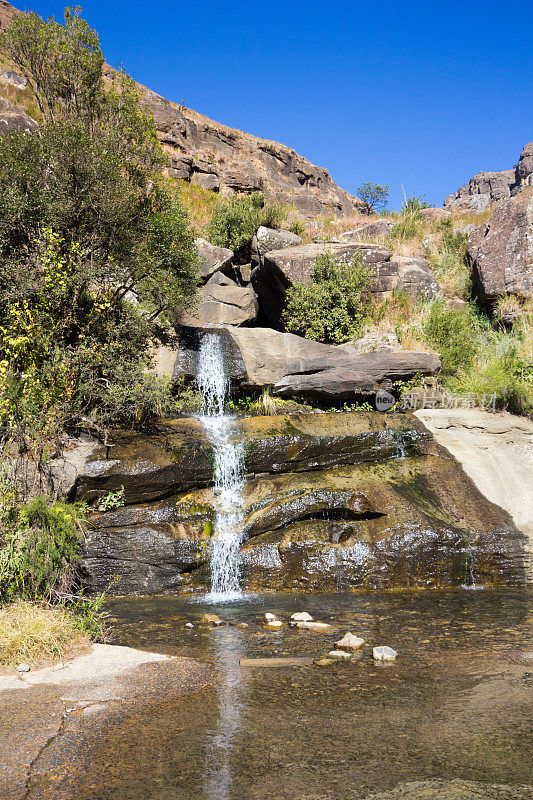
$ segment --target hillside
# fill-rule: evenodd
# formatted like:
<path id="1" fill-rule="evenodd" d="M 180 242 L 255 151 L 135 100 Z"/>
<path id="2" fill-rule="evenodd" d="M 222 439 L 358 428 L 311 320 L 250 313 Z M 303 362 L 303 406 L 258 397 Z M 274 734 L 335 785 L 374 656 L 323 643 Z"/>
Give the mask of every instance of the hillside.
<path id="1" fill-rule="evenodd" d="M 292 205 L 300 215 L 311 217 L 321 214 L 348 216 L 363 204 L 359 200 L 342 189 L 334 182 L 326 169 L 315 165 L 286 145 L 260 138 L 220 124 L 195 111 L 169 101 L 149 89 L 139 84 L 145 99 L 145 105 L 153 112 L 160 140 L 169 157 L 169 165 L 166 171 L 169 177 L 183 180 L 220 193 L 263 191 L 267 198 Z M 0 95 L 22 107 L 32 114 L 31 101 L 25 88 L 25 81 L 8 68 L 0 69 Z M 0 28 L 6 28 L 17 9 L 4 0 L 0 0 Z M 110 74 L 114 69 L 106 64 L 106 71 Z M 0 108 L 0 122 L 4 119 Z M 10 119 L 14 116 L 11 108 Z"/>

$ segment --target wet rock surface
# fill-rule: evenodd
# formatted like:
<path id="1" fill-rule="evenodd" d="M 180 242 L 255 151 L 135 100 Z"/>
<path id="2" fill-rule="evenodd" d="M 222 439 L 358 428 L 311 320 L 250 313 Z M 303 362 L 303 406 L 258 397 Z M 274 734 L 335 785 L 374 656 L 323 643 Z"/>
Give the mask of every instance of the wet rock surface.
<path id="1" fill-rule="evenodd" d="M 244 441 L 245 463 L 248 479 L 243 491 L 241 578 L 245 587 L 262 589 L 363 587 L 440 586 L 476 583 L 495 585 L 523 580 L 523 541 L 508 515 L 481 495 L 454 461 L 430 439 L 422 425 L 409 416 L 368 413 L 344 413 L 245 418 L 237 422 L 235 436 Z M 78 497 L 94 502 L 108 491 L 125 486 L 126 507 L 92 515 L 86 540 L 84 570 L 92 588 L 100 591 L 115 577 L 114 591 L 154 593 L 209 584 L 207 562 L 219 502 L 212 488 L 212 450 L 199 420 L 178 420 L 165 424 L 151 438 L 130 436 L 95 455 L 78 487 Z M 105 460 L 108 450 L 114 458 Z"/>

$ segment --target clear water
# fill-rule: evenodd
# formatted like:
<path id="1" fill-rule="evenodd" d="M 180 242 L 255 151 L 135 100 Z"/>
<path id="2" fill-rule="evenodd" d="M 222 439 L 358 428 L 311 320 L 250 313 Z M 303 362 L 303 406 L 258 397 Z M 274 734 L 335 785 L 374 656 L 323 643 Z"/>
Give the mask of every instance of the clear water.
<path id="1" fill-rule="evenodd" d="M 216 629 L 200 623 L 201 615 L 212 608 L 194 597 L 172 596 L 112 599 L 107 604 L 114 643 L 175 654 L 178 660 L 141 668 L 125 701 L 108 704 L 107 710 L 72 721 L 35 762 L 28 800 L 360 800 L 385 791 L 389 800 L 522 800 L 533 796 L 523 785 L 533 783 L 531 705 L 533 682 L 531 634 L 531 593 L 524 590 L 488 590 L 475 592 L 453 591 L 341 594 L 271 594 L 220 605 L 216 612 L 229 623 Z M 316 657 L 326 653 L 347 630 L 362 636 L 368 643 L 356 661 L 324 668 L 314 666 L 258 667 L 240 666 L 241 657 Z M 272 611 L 286 621 L 294 611 L 306 611 L 334 627 L 327 632 L 264 629 L 263 612 Z M 398 662 L 385 666 L 372 661 L 372 645 L 388 644 L 399 652 Z M 444 781 L 442 792 L 406 793 L 395 788 L 411 781 Z M 472 791 L 462 791 L 456 780 L 477 782 Z M 209 675 L 201 685 L 194 677 L 196 670 Z"/>
<path id="2" fill-rule="evenodd" d="M 210 548 L 211 594 L 207 597 L 212 603 L 240 597 L 239 572 L 240 548 L 242 542 L 244 509 L 244 443 L 235 440 L 237 428 L 234 418 L 225 414 L 225 404 L 229 389 L 229 382 L 226 376 L 222 340 L 215 334 L 205 334 L 202 340 L 199 355 L 197 385 L 203 396 L 203 414 L 201 418 L 213 446 L 214 460 L 214 493 L 216 508 L 213 537 Z"/>

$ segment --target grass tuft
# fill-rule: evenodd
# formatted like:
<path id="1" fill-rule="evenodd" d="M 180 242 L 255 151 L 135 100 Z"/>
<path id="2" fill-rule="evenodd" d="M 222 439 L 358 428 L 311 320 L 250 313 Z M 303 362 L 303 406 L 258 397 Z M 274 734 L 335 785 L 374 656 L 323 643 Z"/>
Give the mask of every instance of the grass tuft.
<path id="1" fill-rule="evenodd" d="M 32 666 L 42 665 L 52 661 L 66 658 L 74 655 L 90 643 L 90 636 L 77 626 L 76 621 L 64 608 L 58 606 L 50 608 L 26 601 L 20 600 L 0 608 L 0 665 L 13 667 L 22 662 Z"/>

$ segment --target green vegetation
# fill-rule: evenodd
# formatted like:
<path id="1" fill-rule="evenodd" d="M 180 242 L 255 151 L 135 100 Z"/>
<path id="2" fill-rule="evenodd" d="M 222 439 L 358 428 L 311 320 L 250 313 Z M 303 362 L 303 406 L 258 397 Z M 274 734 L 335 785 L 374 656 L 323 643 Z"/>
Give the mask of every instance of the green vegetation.
<path id="1" fill-rule="evenodd" d="M 88 428 L 101 432 L 107 425 L 144 425 L 159 415 L 177 411 L 192 393 L 176 397 L 169 382 L 149 374 L 152 343 L 175 317 L 194 302 L 197 285 L 197 255 L 188 215 L 160 173 L 167 160 L 158 142 L 153 117 L 141 109 L 138 87 L 124 72 L 113 73 L 104 84 L 102 73 L 103 58 L 97 35 L 79 16 L 79 10 L 65 10 L 64 24 L 43 20 L 36 14 L 15 15 L 11 27 L 0 35 L 0 53 L 26 78 L 40 115 L 40 128 L 0 136 L 0 463 L 0 602 L 61 603 L 92 636 L 100 635 L 99 601 L 80 597 L 77 570 L 85 513 L 83 506 L 58 502 L 36 493 L 48 490 L 46 473 L 48 461 L 61 450 L 67 432 Z"/>
<path id="2" fill-rule="evenodd" d="M 111 491 L 100 500 L 98 508 L 100 512 L 104 512 L 116 509 L 125 505 L 125 500 L 124 485 L 118 490 L 112 493 Z"/>
<path id="3" fill-rule="evenodd" d="M 425 230 L 424 219 L 422 211 L 429 207 L 426 201 L 421 197 L 415 195 L 405 198 L 398 221 L 395 224 L 389 234 L 389 241 L 392 247 L 399 242 L 404 242 L 411 239 L 421 239 Z"/>
<path id="4" fill-rule="evenodd" d="M 289 288 L 283 318 L 287 330 L 310 339 L 326 343 L 340 343 L 349 341 L 356 335 L 365 317 L 371 280 L 371 271 L 364 265 L 359 257 L 350 264 L 337 263 L 329 252 L 316 258 L 313 276 L 309 282 L 296 284 Z"/>
<path id="5" fill-rule="evenodd" d="M 212 244 L 228 248 L 234 251 L 237 261 L 244 264 L 251 259 L 251 242 L 261 224 L 278 230 L 288 217 L 288 210 L 281 204 L 265 204 L 264 195 L 258 191 L 249 195 L 239 195 L 221 200 L 215 207 L 210 221 L 207 227 L 207 237 Z"/>
<path id="6" fill-rule="evenodd" d="M 389 186 L 377 184 L 369 182 L 364 182 L 357 190 L 357 196 L 366 204 L 366 213 L 370 214 L 374 211 L 382 210 L 387 204 L 389 196 Z"/>

